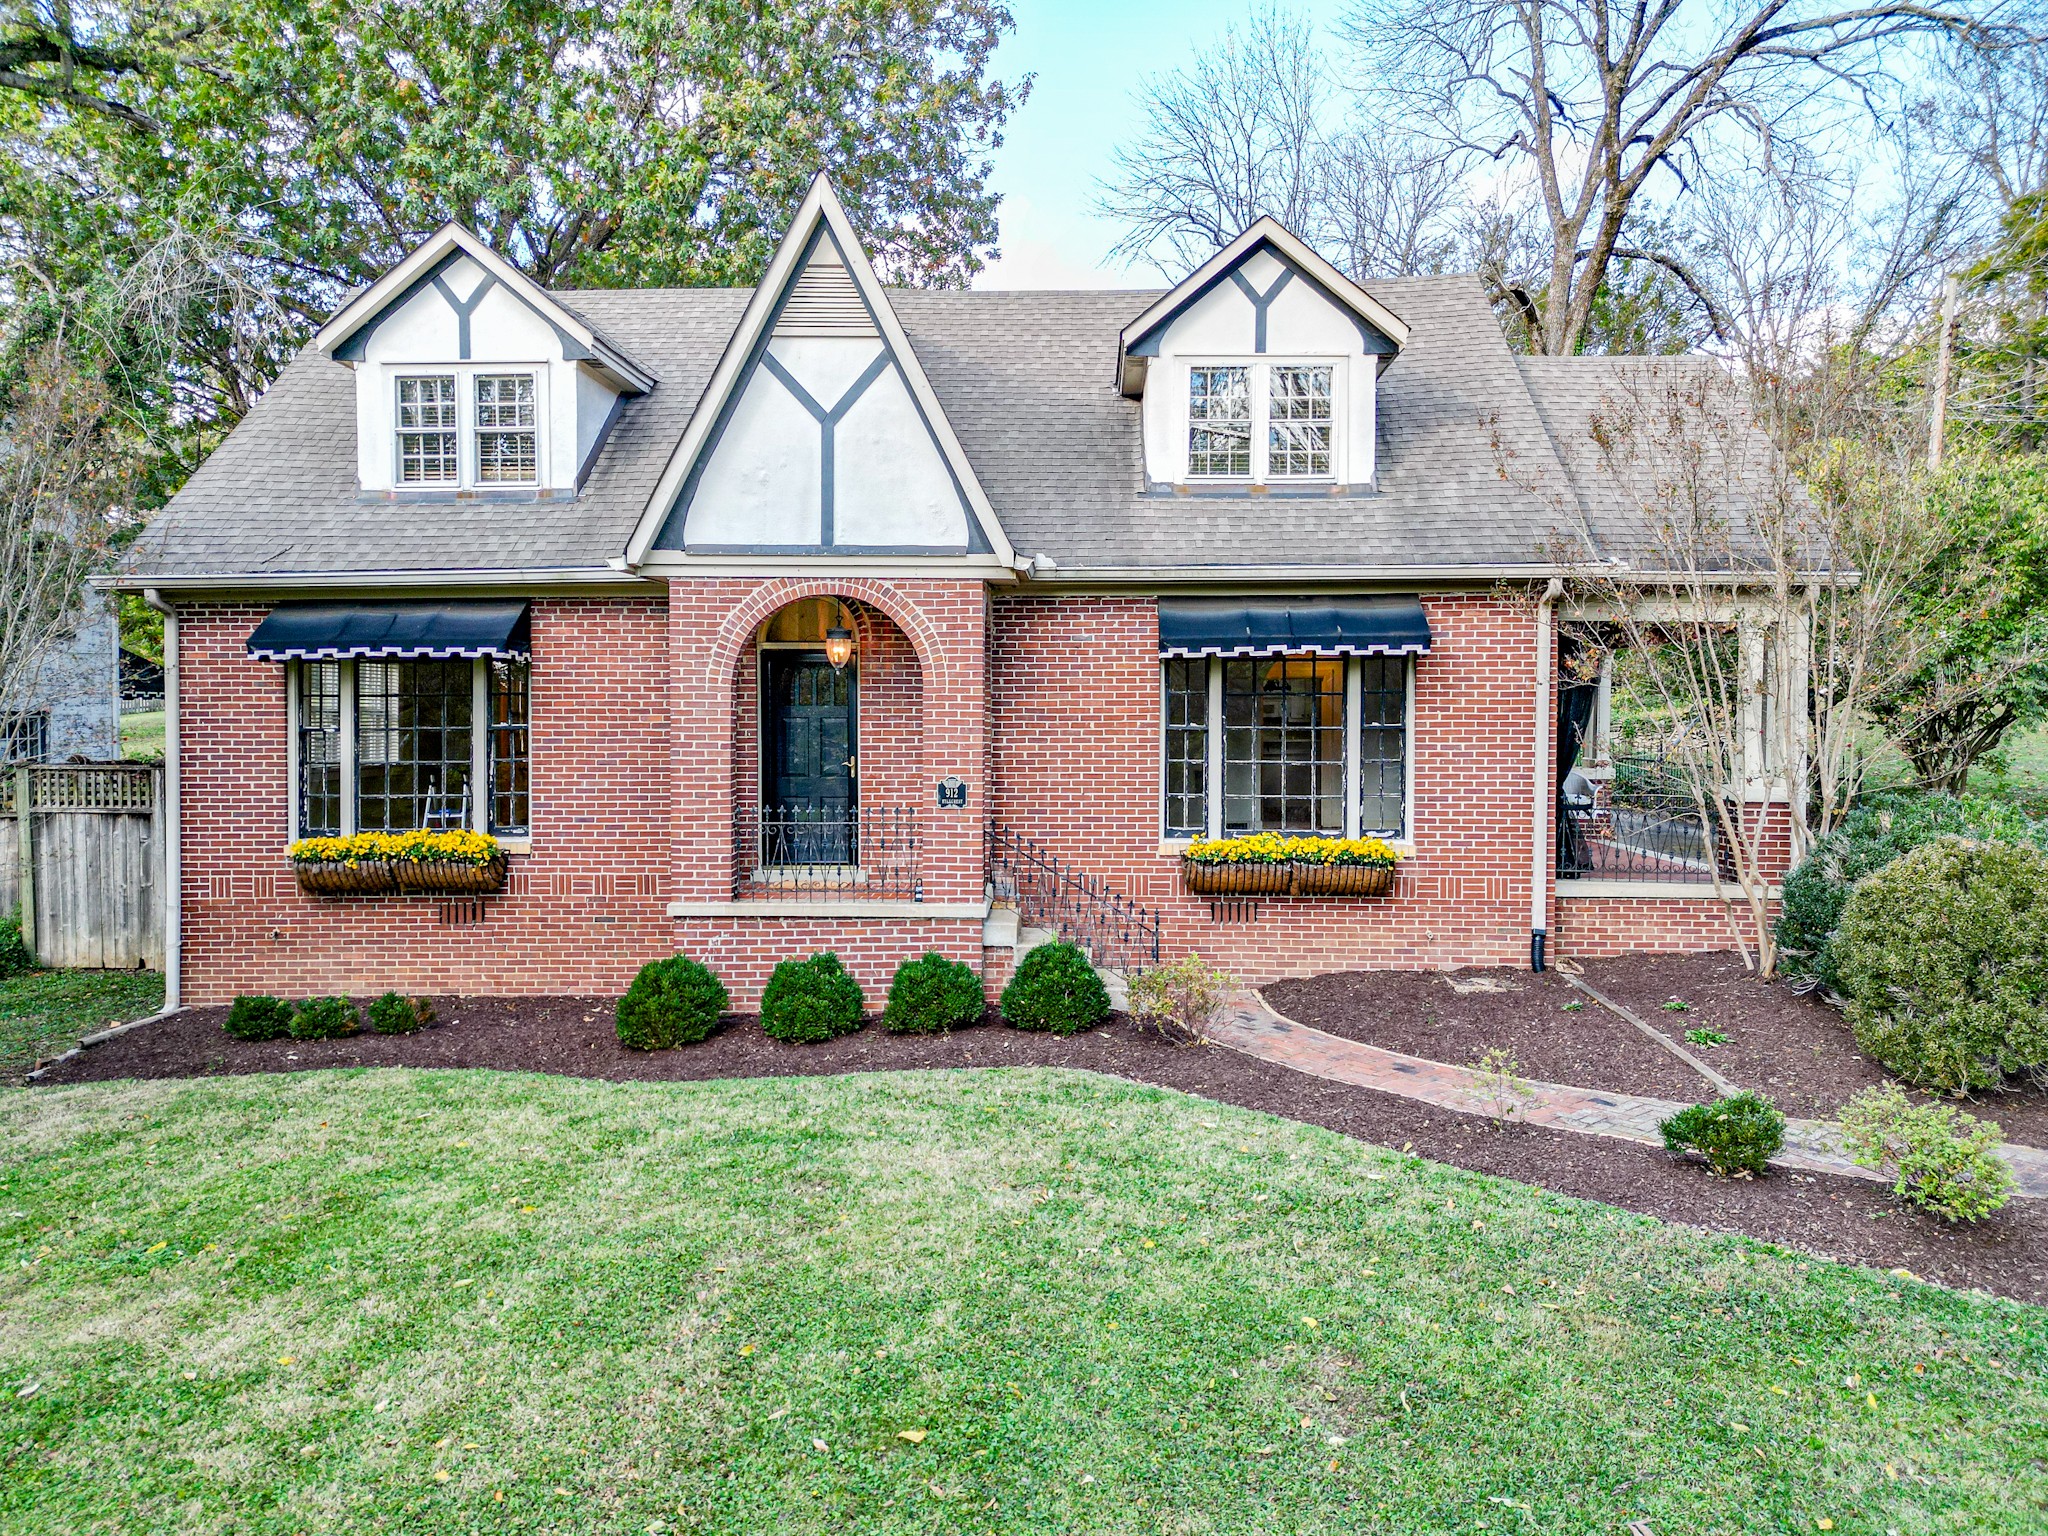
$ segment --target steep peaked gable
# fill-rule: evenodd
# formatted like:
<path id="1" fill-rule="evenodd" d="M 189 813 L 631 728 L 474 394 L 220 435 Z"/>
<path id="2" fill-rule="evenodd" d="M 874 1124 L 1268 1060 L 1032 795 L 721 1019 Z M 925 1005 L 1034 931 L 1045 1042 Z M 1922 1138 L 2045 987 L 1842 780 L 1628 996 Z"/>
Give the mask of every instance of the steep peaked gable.
<path id="1" fill-rule="evenodd" d="M 1264 352 L 1267 315 L 1276 298 L 1297 278 L 1306 283 L 1351 316 L 1367 351 L 1380 354 L 1382 369 L 1408 340 L 1408 325 L 1270 216 L 1263 216 L 1125 327 L 1119 336 L 1118 387 L 1129 396 L 1142 394 L 1148 359 L 1157 353 L 1160 338 L 1172 323 L 1223 282 L 1233 283 L 1250 305 L 1253 323 L 1253 352 Z M 1278 264 L 1279 274 L 1261 287 L 1250 281 L 1243 270 L 1247 262 L 1264 251 Z"/>
<path id="2" fill-rule="evenodd" d="M 564 358 L 588 364 L 623 394 L 644 394 L 655 386 L 657 377 L 606 336 L 461 225 L 453 222 L 445 225 L 387 273 L 346 302 L 312 339 L 315 349 L 341 362 L 361 361 L 375 328 L 425 289 L 437 289 L 457 319 L 462 361 L 468 358 L 469 317 L 492 289 L 503 288 L 548 324 L 562 343 Z M 483 275 L 464 295 L 447 282 L 448 271 L 466 257 Z"/>
<path id="3" fill-rule="evenodd" d="M 664 556 L 712 555 L 965 556 L 1008 567 L 1015 558 L 997 517 L 826 176 L 814 180 L 728 344 L 628 543 L 624 562 L 631 568 Z"/>

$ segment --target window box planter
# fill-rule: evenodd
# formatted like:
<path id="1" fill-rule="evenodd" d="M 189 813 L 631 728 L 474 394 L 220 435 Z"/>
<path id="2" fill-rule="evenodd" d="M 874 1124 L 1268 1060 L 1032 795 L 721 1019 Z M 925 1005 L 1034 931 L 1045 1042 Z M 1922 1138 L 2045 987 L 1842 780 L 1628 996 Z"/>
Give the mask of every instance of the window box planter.
<path id="1" fill-rule="evenodd" d="M 1392 891 L 1399 855 L 1376 837 L 1339 842 L 1327 839 L 1260 834 L 1248 837 L 1195 843 L 1182 856 L 1183 885 L 1190 894 L 1229 897 L 1306 896 L 1381 897 Z"/>
<path id="2" fill-rule="evenodd" d="M 310 896 L 339 897 L 402 893 L 474 896 L 502 892 L 508 875 L 508 858 L 493 838 L 470 832 L 441 833 L 361 834 L 347 838 L 306 839 L 292 845 L 291 854 L 298 886 Z"/>

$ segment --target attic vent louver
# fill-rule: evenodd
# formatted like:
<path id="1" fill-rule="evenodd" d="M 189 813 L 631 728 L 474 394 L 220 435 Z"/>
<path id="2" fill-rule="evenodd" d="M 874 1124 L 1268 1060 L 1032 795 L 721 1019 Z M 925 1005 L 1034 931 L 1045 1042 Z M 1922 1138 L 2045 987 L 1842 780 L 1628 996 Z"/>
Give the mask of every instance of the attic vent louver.
<path id="1" fill-rule="evenodd" d="M 874 337 L 877 331 L 845 266 L 813 259 L 796 278 L 774 328 L 775 336 L 813 336 Z"/>

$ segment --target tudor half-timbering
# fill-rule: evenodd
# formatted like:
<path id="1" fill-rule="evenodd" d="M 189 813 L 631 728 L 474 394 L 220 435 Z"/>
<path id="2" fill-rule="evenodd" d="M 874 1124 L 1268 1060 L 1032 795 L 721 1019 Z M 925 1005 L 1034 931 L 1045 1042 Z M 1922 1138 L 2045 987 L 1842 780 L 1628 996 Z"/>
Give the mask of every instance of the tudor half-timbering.
<path id="1" fill-rule="evenodd" d="M 1352 283 L 1281 227 L 1263 220 L 1169 292 L 933 292 L 884 289 L 822 177 L 754 289 L 544 292 L 461 228 L 446 228 L 335 316 L 150 528 L 122 578 L 173 615 L 181 995 L 197 1003 L 248 990 L 606 991 L 677 948 L 711 961 L 744 1005 L 779 958 L 834 947 L 874 992 L 902 957 L 937 948 L 1004 978 L 1018 938 L 1009 891 L 1119 947 L 1202 952 L 1252 980 L 1333 967 L 1523 962 L 1539 934 L 1561 953 L 1725 944 L 1728 920 L 1679 849 L 1648 844 L 1624 878 L 1587 860 L 1556 819 L 1600 774 L 1599 690 L 1554 683 L 1556 541 L 1593 539 L 1607 492 L 1561 453 L 1628 362 L 1516 360 L 1470 278 Z M 505 890 L 482 900 L 302 891 L 286 851 L 301 836 L 415 828 L 488 831 L 511 853 Z M 1262 831 L 1387 838 L 1405 854 L 1391 894 L 1214 900 L 1184 889 L 1179 856 L 1192 838 Z M 1625 812 L 1600 810 L 1602 836 L 1627 847 Z"/>

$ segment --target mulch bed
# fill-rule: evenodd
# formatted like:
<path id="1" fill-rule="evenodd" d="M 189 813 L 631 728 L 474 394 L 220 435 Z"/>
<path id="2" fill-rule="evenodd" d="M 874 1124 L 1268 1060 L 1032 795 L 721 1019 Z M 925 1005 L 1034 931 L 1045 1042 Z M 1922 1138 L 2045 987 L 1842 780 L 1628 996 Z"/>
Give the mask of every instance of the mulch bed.
<path id="1" fill-rule="evenodd" d="M 232 1040 L 221 1029 L 225 1008 L 194 1009 L 81 1052 L 43 1082 L 200 1076 L 367 1066 L 460 1067 L 551 1072 L 615 1080 L 681 1080 L 957 1067 L 1058 1066 L 1103 1072 L 1321 1126 L 1352 1137 L 1677 1222 L 1750 1235 L 1811 1253 L 1885 1268 L 1902 1267 L 1930 1280 L 2048 1304 L 2048 1202 L 2016 1201 L 1985 1224 L 1958 1229 L 1897 1207 L 1882 1187 L 1855 1180 L 1781 1173 L 1753 1183 L 1721 1180 L 1650 1147 L 1530 1126 L 1496 1130 L 1487 1121 L 1377 1092 L 1324 1081 L 1219 1048 L 1176 1048 L 1141 1034 L 1120 1018 L 1088 1034 L 1062 1039 L 988 1025 L 940 1037 L 893 1036 L 874 1028 L 818 1046 L 788 1046 L 767 1039 L 752 1018 L 733 1018 L 707 1042 L 666 1052 L 634 1054 L 616 1043 L 610 999 L 548 998 L 440 998 L 436 1026 L 409 1036 L 251 1043 Z"/>
<path id="2" fill-rule="evenodd" d="M 1288 1017 L 1334 1034 L 1440 1061 L 1467 1066 L 1490 1047 L 1515 1055 L 1521 1075 L 1538 1080 L 1691 1101 L 1713 1092 L 1706 1080 L 1625 1022 L 1576 991 L 1559 974 L 1506 970 L 1423 973 L 1359 972 L 1279 982 L 1262 989 L 1271 1006 Z M 1826 1119 L 1857 1092 L 1885 1081 L 1883 1070 L 1859 1053 L 1841 1012 L 1821 1001 L 1754 978 L 1733 953 L 1636 957 L 1584 963 L 1584 979 L 1697 1055 L 1736 1085 L 1766 1094 L 1791 1116 Z M 2019 1088 L 1979 1095 L 1959 1108 L 1999 1122 L 2008 1140 L 2048 1147 L 2048 1092 Z M 1712 1029 L 1730 1037 L 1719 1047 L 1686 1043 L 1685 1032 Z M 1683 1012 L 1665 1008 L 1672 1000 L 1685 1003 Z"/>

